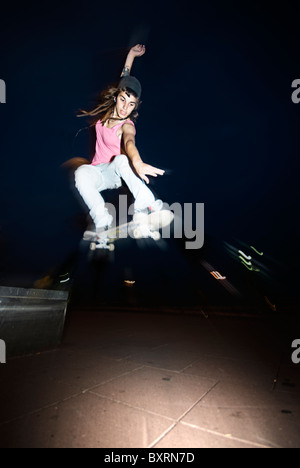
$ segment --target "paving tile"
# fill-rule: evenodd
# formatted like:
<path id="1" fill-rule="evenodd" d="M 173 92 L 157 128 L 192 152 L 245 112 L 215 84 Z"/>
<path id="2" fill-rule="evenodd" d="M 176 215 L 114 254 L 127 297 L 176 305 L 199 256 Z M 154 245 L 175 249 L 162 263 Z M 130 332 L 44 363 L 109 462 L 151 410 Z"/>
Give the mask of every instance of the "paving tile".
<path id="1" fill-rule="evenodd" d="M 180 423 L 154 446 L 155 449 L 164 448 L 174 449 L 179 448 L 185 449 L 202 448 L 257 448 L 256 445 L 251 444 L 251 442 L 236 438 L 229 435 L 224 435 L 220 433 L 199 428 L 194 428 L 181 423 Z"/>
<path id="2" fill-rule="evenodd" d="M 94 350 L 71 351 L 66 349 L 53 351 L 11 360 L 1 367 L 0 380 L 0 421 L 6 421 L 26 413 L 64 399 L 85 389 L 94 386 L 130 371 L 138 366 L 134 363 L 124 361 L 120 362 L 102 356 L 101 352 Z"/>
<path id="3" fill-rule="evenodd" d="M 96 394 L 120 401 L 176 420 L 183 414 L 205 394 L 216 382 L 210 380 L 197 377 L 199 376 L 181 374 L 170 371 L 148 367 L 144 367 L 125 376 L 116 379 L 109 383 L 101 385 L 93 390 Z"/>
<path id="4" fill-rule="evenodd" d="M 289 448 L 299 446 L 300 429 L 299 424 L 299 418 L 300 412 L 298 411 L 293 414 L 283 414 L 278 407 L 276 411 L 272 406 L 269 408 L 245 408 L 241 407 L 237 408 L 208 408 L 199 406 L 190 413 L 182 422 L 189 421 L 193 426 L 224 434 L 230 434 L 230 437 L 246 440 L 251 444 L 264 445 L 271 448 Z"/>
<path id="5" fill-rule="evenodd" d="M 253 385 L 258 385 L 262 386 L 267 390 L 272 389 L 273 383 L 276 376 L 277 369 L 275 364 L 252 360 L 247 360 L 231 358 L 224 358 L 220 356 L 210 355 L 203 355 L 201 359 L 194 362 L 184 370 L 185 373 L 194 374 L 207 378 L 224 381 L 224 380 L 247 383 Z"/>
<path id="6" fill-rule="evenodd" d="M 144 412 L 131 407 L 102 398 L 88 392 L 20 419 L 4 425 L 0 425 L 0 447 L 25 448 L 134 448 L 146 447 L 162 433 L 166 431 L 170 425 L 170 421 L 162 417 Z"/>
<path id="7" fill-rule="evenodd" d="M 280 332 L 276 323 L 270 318 L 265 320 L 261 318 L 247 319 L 240 317 L 220 317 L 212 320 L 215 330 L 215 334 L 219 333 L 220 342 L 220 346 L 222 353 L 218 353 L 218 347 L 216 347 L 212 354 L 234 359 L 257 360 L 258 361 L 277 362 L 282 352 Z"/>
<path id="8" fill-rule="evenodd" d="M 129 359 L 139 363 L 165 369 L 169 369 L 175 371 L 180 372 L 193 363 L 198 357 L 198 353 L 194 352 L 182 347 L 180 343 L 175 344 L 165 344 L 156 347 L 152 349 L 143 349 L 138 352 L 133 352 L 129 357 Z"/>
<path id="9" fill-rule="evenodd" d="M 300 404 L 299 399 L 287 394 L 265 391 L 262 387 L 226 382 L 220 382 L 210 393 L 183 418 L 182 422 L 204 429 L 224 434 L 230 434 L 234 437 L 248 441 L 254 444 L 261 444 L 271 447 L 293 447 L 300 443 Z"/>
<path id="10" fill-rule="evenodd" d="M 205 340 L 206 344 L 212 341 L 213 337 L 213 330 L 211 325 L 200 316 L 185 316 L 173 314 L 121 313 L 102 313 L 90 312 L 86 317 L 86 325 L 82 324 L 82 315 L 75 316 L 65 332 L 65 336 L 64 341 L 69 344 L 73 343 L 77 346 L 81 344 L 85 345 L 104 344 L 109 344 L 112 340 L 129 344 L 138 345 L 142 345 L 151 348 L 167 343 L 176 343 L 180 341 L 184 341 L 188 343 L 196 342 L 200 343 Z"/>
<path id="11" fill-rule="evenodd" d="M 49 447 L 165 447 L 170 448 L 219 447 L 298 447 L 300 439 L 299 423 L 300 419 L 300 366 L 291 365 L 291 338 L 281 337 L 280 321 L 256 319 L 192 316 L 187 315 L 126 312 L 80 311 L 67 318 L 63 344 L 59 349 L 39 354 L 11 360 L 0 368 L 0 446 Z M 295 329 L 284 326 L 290 334 Z M 276 386 L 272 385 L 278 373 Z"/>
<path id="12" fill-rule="evenodd" d="M 278 369 L 278 375 L 276 387 L 278 391 L 290 392 L 299 396 L 299 402 L 300 400 L 300 365 L 288 364 L 282 364 Z"/>
<path id="13" fill-rule="evenodd" d="M 269 408 L 273 405 L 280 404 L 280 396 L 276 396 L 271 389 L 265 389 L 260 386 L 252 384 L 245 384 L 244 382 L 232 381 L 233 382 L 224 380 L 219 382 L 212 392 L 211 392 L 201 401 L 201 405 L 207 407 L 218 407 L 233 408 L 237 407 L 258 408 L 256 407 L 265 408 Z"/>

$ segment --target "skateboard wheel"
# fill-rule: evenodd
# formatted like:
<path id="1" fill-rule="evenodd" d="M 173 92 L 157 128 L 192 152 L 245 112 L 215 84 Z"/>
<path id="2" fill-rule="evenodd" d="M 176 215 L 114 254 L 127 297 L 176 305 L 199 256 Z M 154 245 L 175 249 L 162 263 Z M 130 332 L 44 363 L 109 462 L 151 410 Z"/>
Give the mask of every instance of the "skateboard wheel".
<path id="1" fill-rule="evenodd" d="M 141 230 L 138 228 L 137 228 L 133 230 L 133 237 L 136 239 L 140 239 L 142 236 Z"/>
<path id="2" fill-rule="evenodd" d="M 158 231 L 154 231 L 153 234 L 152 238 L 156 241 L 160 240 L 161 239 L 161 235 Z"/>
<path id="3" fill-rule="evenodd" d="M 94 242 L 93 241 L 90 245 L 90 250 L 94 251 L 96 248 L 96 243 Z"/>
<path id="4" fill-rule="evenodd" d="M 111 252 L 115 250 L 115 245 L 114 244 L 110 244 L 109 247 L 109 249 Z"/>

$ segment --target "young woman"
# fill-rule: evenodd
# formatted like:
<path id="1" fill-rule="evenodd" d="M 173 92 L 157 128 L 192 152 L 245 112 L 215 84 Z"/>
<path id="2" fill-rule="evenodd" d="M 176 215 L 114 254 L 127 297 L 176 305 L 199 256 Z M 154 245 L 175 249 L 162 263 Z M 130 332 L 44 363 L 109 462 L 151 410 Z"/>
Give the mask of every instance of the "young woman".
<path id="1" fill-rule="evenodd" d="M 130 73 L 134 59 L 145 54 L 145 46 L 138 44 L 129 51 L 118 85 L 110 87 L 101 94 L 100 103 L 97 107 L 89 112 L 84 111 L 78 116 L 91 116 L 95 118 L 94 123 L 97 137 L 94 157 L 91 163 L 80 166 L 75 173 L 75 183 L 78 190 L 89 210 L 90 215 L 94 222 L 97 232 L 107 228 L 112 224 L 113 220 L 106 207 L 101 192 L 107 189 L 120 188 L 123 179 L 134 197 L 134 220 L 150 212 L 162 209 L 163 204 L 161 200 L 156 200 L 153 194 L 146 184 L 150 184 L 147 176 L 154 176 L 163 175 L 164 171 L 143 162 L 135 143 L 135 136 L 136 132 L 134 122 L 138 115 L 137 110 L 140 104 L 141 90 L 140 82 L 134 77 Z"/>

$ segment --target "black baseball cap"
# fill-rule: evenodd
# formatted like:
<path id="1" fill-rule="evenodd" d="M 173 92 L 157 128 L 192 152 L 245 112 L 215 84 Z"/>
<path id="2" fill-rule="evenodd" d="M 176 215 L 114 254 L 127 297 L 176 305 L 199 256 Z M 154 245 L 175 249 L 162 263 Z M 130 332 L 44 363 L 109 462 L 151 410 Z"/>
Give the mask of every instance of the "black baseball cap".
<path id="1" fill-rule="evenodd" d="M 129 75 L 127 76 L 122 77 L 119 83 L 118 88 L 128 88 L 131 90 L 136 94 L 138 98 L 140 98 L 142 90 L 141 85 L 138 79 L 132 76 Z"/>

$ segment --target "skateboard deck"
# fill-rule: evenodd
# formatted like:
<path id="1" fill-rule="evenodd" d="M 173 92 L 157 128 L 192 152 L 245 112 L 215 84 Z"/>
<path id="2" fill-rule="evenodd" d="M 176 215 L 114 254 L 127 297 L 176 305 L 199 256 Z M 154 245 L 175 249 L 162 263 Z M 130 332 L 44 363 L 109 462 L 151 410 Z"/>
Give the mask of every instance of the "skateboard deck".
<path id="1" fill-rule="evenodd" d="M 136 239 L 147 238 L 151 238 L 157 242 L 161 237 L 160 230 L 172 223 L 175 215 L 169 210 L 161 210 L 161 211 L 150 213 L 145 220 L 145 222 L 135 221 L 131 221 L 115 227 L 110 228 L 99 233 L 87 230 L 84 234 L 83 239 L 90 242 L 90 250 L 101 249 L 106 249 L 113 251 L 115 247 L 114 242 L 117 240 L 126 238 L 129 236 Z"/>

